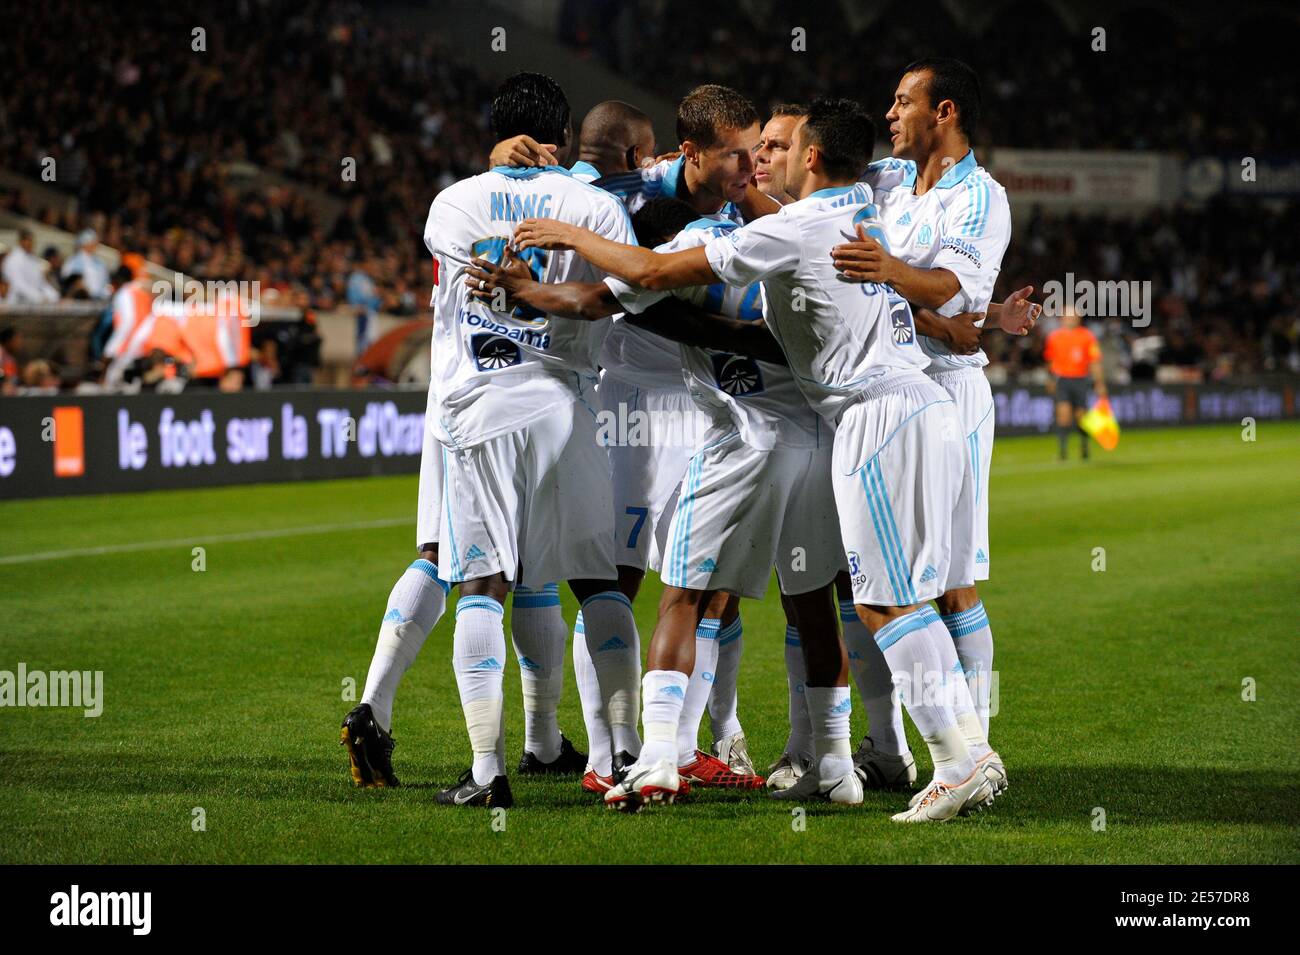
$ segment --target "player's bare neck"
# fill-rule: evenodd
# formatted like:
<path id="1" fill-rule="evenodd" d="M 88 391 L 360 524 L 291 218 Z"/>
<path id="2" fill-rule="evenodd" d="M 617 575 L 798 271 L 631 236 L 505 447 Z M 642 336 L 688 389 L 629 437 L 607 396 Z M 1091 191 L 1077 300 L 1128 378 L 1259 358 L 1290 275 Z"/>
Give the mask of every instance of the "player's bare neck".
<path id="1" fill-rule="evenodd" d="M 950 169 L 963 159 L 971 148 L 967 142 L 955 140 L 938 142 L 923 161 L 917 161 L 917 174 L 914 187 L 914 195 L 922 196 L 932 189 Z"/>

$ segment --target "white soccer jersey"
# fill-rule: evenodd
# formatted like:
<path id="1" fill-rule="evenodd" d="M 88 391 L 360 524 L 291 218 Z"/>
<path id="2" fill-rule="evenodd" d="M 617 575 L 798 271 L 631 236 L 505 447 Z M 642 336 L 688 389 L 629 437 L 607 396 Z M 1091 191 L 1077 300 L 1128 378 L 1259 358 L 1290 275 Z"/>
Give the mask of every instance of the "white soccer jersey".
<path id="1" fill-rule="evenodd" d="M 677 369 L 694 398 L 718 426 L 727 420 L 745 443 L 758 450 L 778 448 L 815 448 L 829 437 L 829 431 L 805 399 L 788 368 L 741 355 L 684 345 L 673 347 L 679 350 Z M 646 290 L 611 276 L 605 280 L 626 311 L 636 315 L 671 294 L 711 312 L 749 321 L 763 318 L 760 284 L 754 283 L 742 289 L 721 283 L 667 292 Z M 705 218 L 690 224 L 672 240 L 655 250 L 669 253 L 703 245 L 738 228 L 735 223 Z M 637 330 L 666 342 L 661 336 Z"/>
<path id="2" fill-rule="evenodd" d="M 615 319 L 602 349 L 600 362 L 607 372 L 624 381 L 646 388 L 680 388 L 684 386 L 681 356 L 677 344 L 657 335 Z M 624 202 L 630 215 L 652 199 L 661 197 L 677 198 L 684 179 L 684 159 L 665 160 L 642 169 L 597 179 L 594 184 L 607 190 Z M 715 215 L 703 217 L 720 222 L 741 222 L 739 210 L 732 203 L 725 203 Z M 653 303 L 655 299 L 645 303 L 641 310 Z"/>
<path id="3" fill-rule="evenodd" d="M 833 425 L 843 410 L 870 389 L 873 393 L 909 381 L 927 381 L 921 371 L 929 362 L 918 346 L 910 306 L 883 284 L 846 282 L 832 266 L 830 248 L 855 235 L 855 223 L 872 222 L 876 211 L 869 186 L 862 184 L 820 190 L 771 214 L 709 240 L 705 250 L 713 272 L 727 284 L 741 286 L 762 281 L 765 318 L 790 363 L 790 370 L 811 406 Z"/>
<path id="4" fill-rule="evenodd" d="M 437 438 L 451 448 L 467 447 L 518 429 L 579 398 L 579 379 L 594 377 L 597 352 L 610 323 L 566 321 L 523 307 L 504 314 L 473 298 L 464 284 L 464 273 L 471 256 L 498 261 L 517 224 L 528 217 L 550 217 L 582 226 L 616 242 L 635 244 L 628 214 L 614 196 L 574 178 L 566 168 L 552 166 L 539 168 L 498 167 L 450 186 L 434 199 L 425 228 L 425 243 L 434 257 L 436 272 L 433 382 L 437 403 L 430 406 Z M 575 253 L 527 249 L 523 254 L 535 277 L 543 282 L 598 281 L 604 276 Z"/>
<path id="5" fill-rule="evenodd" d="M 961 290 L 937 311 L 944 315 L 987 310 L 1010 237 L 1010 212 L 1004 189 L 977 163 L 972 150 L 922 196 L 915 196 L 916 163 L 892 158 L 870 164 L 863 181 L 872 187 L 890 254 L 918 269 L 948 269 L 959 279 Z M 972 355 L 955 355 L 939 340 L 920 335 L 920 346 L 932 360 L 931 372 L 985 366 L 989 361 L 982 350 Z"/>

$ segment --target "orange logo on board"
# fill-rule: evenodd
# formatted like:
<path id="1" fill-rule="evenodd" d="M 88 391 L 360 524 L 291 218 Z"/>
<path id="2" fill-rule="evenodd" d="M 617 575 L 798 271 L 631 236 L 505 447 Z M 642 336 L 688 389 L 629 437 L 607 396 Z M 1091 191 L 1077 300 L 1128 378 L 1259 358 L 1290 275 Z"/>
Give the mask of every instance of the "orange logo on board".
<path id="1" fill-rule="evenodd" d="M 80 406 L 54 407 L 54 472 L 56 477 L 81 477 L 84 473 L 84 453 L 83 412 Z"/>

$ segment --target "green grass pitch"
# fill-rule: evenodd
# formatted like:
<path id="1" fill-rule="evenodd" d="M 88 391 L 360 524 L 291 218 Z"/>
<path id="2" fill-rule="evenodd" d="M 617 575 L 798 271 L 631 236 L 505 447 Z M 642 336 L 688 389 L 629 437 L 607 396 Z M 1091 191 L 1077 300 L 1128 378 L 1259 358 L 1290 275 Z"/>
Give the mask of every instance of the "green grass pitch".
<path id="1" fill-rule="evenodd" d="M 701 791 L 691 802 L 630 817 L 604 810 L 573 781 L 513 780 L 517 803 L 498 832 L 488 811 L 436 807 L 431 797 L 467 764 L 468 747 L 449 663 L 453 614 L 445 615 L 401 687 L 395 717 L 395 764 L 405 786 L 387 791 L 353 789 L 337 739 L 346 677 L 362 685 L 388 589 L 411 556 L 414 477 L 0 503 L 0 670 L 103 670 L 106 700 L 99 719 L 68 709 L 0 708 L 0 862 L 464 862 L 792 862 L 825 863 L 914 862 L 1252 863 L 1300 861 L 1300 761 L 1295 743 L 1300 694 L 1297 473 L 1300 468 L 1300 424 L 1263 422 L 1253 443 L 1236 426 L 1125 434 L 1118 451 L 1060 465 L 1052 438 L 1000 440 L 992 465 L 993 578 L 982 590 L 995 632 L 1001 696 L 990 737 L 1007 762 L 1012 788 L 987 814 L 942 825 L 902 827 L 888 821 L 905 797 L 872 792 L 858 809 L 809 807 L 800 832 L 789 807 L 758 795 Z M 756 762 L 768 765 L 785 739 L 783 621 L 773 588 L 764 602 L 746 602 L 739 710 Z M 513 665 L 506 674 L 508 753 L 517 760 L 522 740 L 519 680 Z M 580 747 L 585 739 L 570 669 L 560 723 Z M 643 639 L 652 630 L 659 584 L 650 582 L 636 606 Z M 103 553 L 32 560 L 32 554 L 93 548 Z M 192 570 L 194 546 L 206 547 L 206 571 Z M 923 780 L 930 763 L 913 736 Z M 1105 549 L 1105 572 L 1092 569 L 1098 547 Z M 1254 680 L 1254 701 L 1242 699 L 1246 679 Z M 202 808 L 207 828 L 195 831 L 195 808 Z M 865 729 L 860 708 L 854 719 L 855 740 Z M 575 605 L 564 587 L 569 622 Z"/>

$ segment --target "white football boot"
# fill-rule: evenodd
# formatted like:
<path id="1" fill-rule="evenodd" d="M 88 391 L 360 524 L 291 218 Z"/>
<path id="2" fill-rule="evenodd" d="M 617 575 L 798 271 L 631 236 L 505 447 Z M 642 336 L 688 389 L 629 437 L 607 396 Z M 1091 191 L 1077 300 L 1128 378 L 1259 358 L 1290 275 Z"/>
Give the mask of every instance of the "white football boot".
<path id="1" fill-rule="evenodd" d="M 776 763 L 769 769 L 766 782 L 767 787 L 774 790 L 786 790 L 794 786 L 812 767 L 812 760 L 803 756 L 792 756 L 785 752 Z"/>
<path id="2" fill-rule="evenodd" d="M 863 800 L 863 789 L 861 781 L 856 770 L 843 776 L 823 782 L 814 767 L 810 767 L 791 787 L 779 790 L 773 790 L 770 794 L 772 798 L 794 801 L 814 799 L 847 805 L 860 805 Z"/>
<path id="3" fill-rule="evenodd" d="M 1002 794 L 1009 786 L 1008 775 L 999 755 L 993 750 L 977 761 L 977 769 L 981 770 L 990 783 L 992 788 L 991 796 L 984 802 L 967 807 L 968 811 L 979 811 L 991 804 L 993 799 Z M 925 789 L 912 796 L 909 802 L 909 807 L 914 807 L 924 794 Z"/>
<path id="4" fill-rule="evenodd" d="M 606 807 L 635 813 L 648 803 L 673 803 L 680 789 L 680 780 L 675 759 L 664 759 L 652 765 L 645 766 L 638 762 L 628 767 L 612 786 L 603 794 Z"/>
<path id="5" fill-rule="evenodd" d="M 906 810 L 890 817 L 893 821 L 903 823 L 941 822 L 962 814 L 966 814 L 973 808 L 990 804 L 993 798 L 992 785 L 978 766 L 966 779 L 957 784 L 947 784 L 934 780 L 920 793 L 914 803 Z"/>
<path id="6" fill-rule="evenodd" d="M 734 734 L 714 743 L 712 754 L 725 763 L 735 774 L 757 776 L 752 760 L 747 750 L 747 742 L 743 732 Z"/>
<path id="7" fill-rule="evenodd" d="M 884 753 L 876 750 L 870 736 L 865 736 L 853 757 L 853 762 L 865 787 L 872 789 L 883 789 L 887 790 L 909 788 L 915 785 L 918 775 L 914 758 L 910 752 L 898 755 Z"/>
<path id="8" fill-rule="evenodd" d="M 1009 788 L 1008 774 L 998 753 L 993 750 L 977 761 L 977 768 L 981 769 L 992 786 L 994 798 L 1001 795 Z"/>

